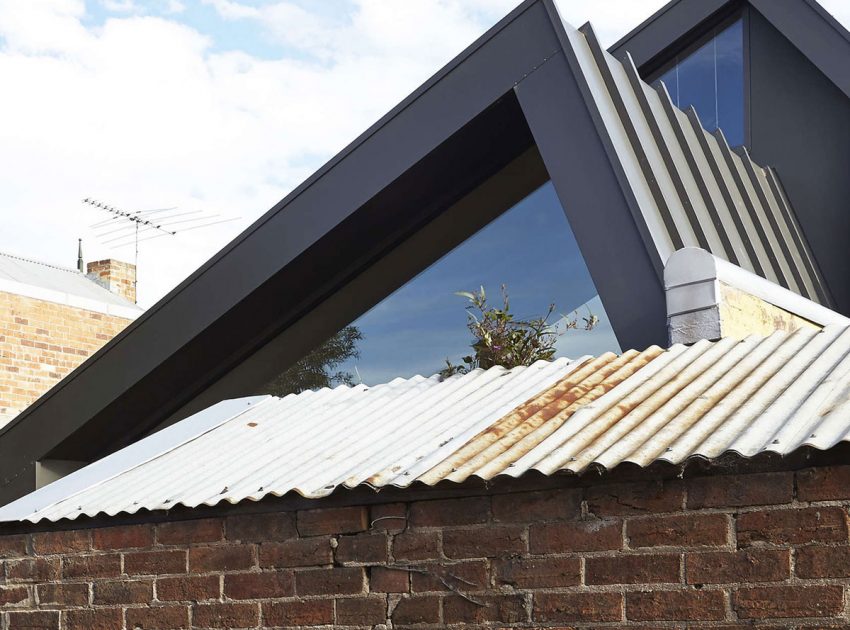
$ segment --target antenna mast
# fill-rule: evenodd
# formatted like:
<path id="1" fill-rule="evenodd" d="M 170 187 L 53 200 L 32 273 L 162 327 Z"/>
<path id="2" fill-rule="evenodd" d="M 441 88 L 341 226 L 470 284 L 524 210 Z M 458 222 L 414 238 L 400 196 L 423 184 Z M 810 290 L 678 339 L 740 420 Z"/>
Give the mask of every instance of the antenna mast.
<path id="1" fill-rule="evenodd" d="M 81 202 L 104 211 L 111 215 L 108 219 L 89 226 L 99 232 L 97 236 L 102 243 L 113 248 L 134 245 L 134 288 L 137 289 L 137 273 L 140 242 L 166 236 L 174 236 L 182 232 L 237 220 L 241 217 L 226 218 L 217 220 L 218 214 L 209 214 L 199 210 L 194 211 L 178 212 L 176 207 L 134 211 L 127 211 L 90 198 L 85 198 Z M 177 230 L 174 225 L 181 225 Z"/>

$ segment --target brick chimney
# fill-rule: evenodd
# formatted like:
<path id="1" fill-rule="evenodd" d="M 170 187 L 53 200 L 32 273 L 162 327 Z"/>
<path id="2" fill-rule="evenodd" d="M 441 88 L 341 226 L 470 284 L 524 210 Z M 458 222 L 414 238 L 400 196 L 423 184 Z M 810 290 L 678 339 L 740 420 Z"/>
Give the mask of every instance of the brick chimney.
<path id="1" fill-rule="evenodd" d="M 136 302 L 135 265 L 113 259 L 107 259 L 88 263 L 87 276 L 112 292 L 134 303 Z"/>

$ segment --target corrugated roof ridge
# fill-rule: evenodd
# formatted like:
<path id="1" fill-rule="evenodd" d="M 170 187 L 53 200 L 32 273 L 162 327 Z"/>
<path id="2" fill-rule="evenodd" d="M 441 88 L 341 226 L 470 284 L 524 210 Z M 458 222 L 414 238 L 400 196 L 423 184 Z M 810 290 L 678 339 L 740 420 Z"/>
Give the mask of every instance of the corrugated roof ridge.
<path id="1" fill-rule="evenodd" d="M 76 269 L 42 261 L 0 251 L 0 256 L 28 263 L 42 266 L 78 275 L 85 275 Z"/>

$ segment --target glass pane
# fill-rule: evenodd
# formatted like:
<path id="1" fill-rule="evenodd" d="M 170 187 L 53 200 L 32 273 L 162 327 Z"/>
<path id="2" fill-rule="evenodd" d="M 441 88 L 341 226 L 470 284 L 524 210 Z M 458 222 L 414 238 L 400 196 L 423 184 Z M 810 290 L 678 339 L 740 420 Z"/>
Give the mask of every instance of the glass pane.
<path id="1" fill-rule="evenodd" d="M 716 50 L 717 68 L 716 72 L 718 111 L 718 125 L 723 131 L 732 146 L 744 145 L 744 80 L 743 57 L 743 22 L 739 20 L 716 37 Z"/>
<path id="2" fill-rule="evenodd" d="M 659 78 L 667 87 L 673 101 L 680 109 L 695 108 L 704 127 L 710 131 L 721 128 L 732 146 L 744 144 L 744 91 L 743 68 L 743 20 L 739 20 L 720 32 L 709 41 L 690 54 L 678 57 L 674 65 Z"/>
<path id="3" fill-rule="evenodd" d="M 358 355 L 330 368 L 327 373 L 338 377 L 332 384 L 336 384 L 347 375 L 351 382 L 372 385 L 418 374 L 429 376 L 442 371 L 448 359 L 460 365 L 463 356 L 471 354 L 472 335 L 467 328 L 466 299 L 454 293 L 458 291 L 474 291 L 484 285 L 490 303 L 500 305 L 500 285 L 506 285 L 513 314 L 524 319 L 545 315 L 550 304 L 557 306 L 550 321 L 562 324 L 561 313 L 571 317 L 576 310 L 579 321 L 590 313 L 600 320 L 590 332 L 581 328 L 565 331 L 557 340 L 555 356 L 577 356 L 621 351 L 552 184 L 547 183 L 442 258 L 352 323 L 361 337 L 355 340 Z"/>

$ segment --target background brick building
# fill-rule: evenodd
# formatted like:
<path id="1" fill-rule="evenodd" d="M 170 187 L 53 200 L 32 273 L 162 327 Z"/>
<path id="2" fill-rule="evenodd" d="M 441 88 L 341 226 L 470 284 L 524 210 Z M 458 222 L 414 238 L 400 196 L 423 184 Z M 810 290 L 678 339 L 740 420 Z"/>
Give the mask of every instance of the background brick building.
<path id="1" fill-rule="evenodd" d="M 74 270 L 0 253 L 0 427 L 8 422 L 122 330 L 143 311 L 134 304 L 135 288 L 127 279 L 132 277 L 133 265 L 111 260 L 100 261 L 89 265 L 90 277 Z"/>

